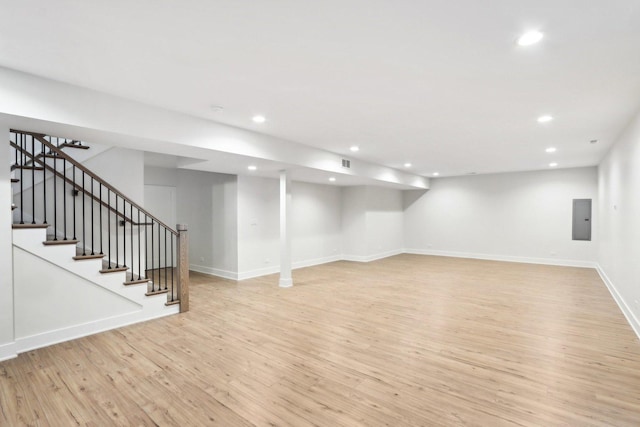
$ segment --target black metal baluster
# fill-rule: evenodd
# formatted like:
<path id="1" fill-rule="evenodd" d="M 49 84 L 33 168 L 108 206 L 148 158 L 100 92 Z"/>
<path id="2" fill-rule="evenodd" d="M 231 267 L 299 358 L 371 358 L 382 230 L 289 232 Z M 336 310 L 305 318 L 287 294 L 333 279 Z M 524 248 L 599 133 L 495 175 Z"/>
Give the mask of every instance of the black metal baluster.
<path id="1" fill-rule="evenodd" d="M 94 235 L 94 208 L 95 202 L 92 197 L 91 202 L 91 255 L 95 255 L 95 249 L 94 251 L 95 246 Z M 94 191 L 94 179 L 95 178 L 91 177 L 91 191 L 90 193 L 93 197 Z"/>
<path id="2" fill-rule="evenodd" d="M 174 262 L 174 234 L 172 233 L 170 234 L 171 240 L 171 300 L 173 303 L 174 299 L 174 271 L 175 267 Z"/>
<path id="3" fill-rule="evenodd" d="M 154 266 L 155 268 L 154 255 L 154 229 L 153 224 L 154 226 L 154 221 L 152 218 L 151 223 L 151 272 L 152 280 L 152 291 L 155 291 L 155 273 Z"/>
<path id="4" fill-rule="evenodd" d="M 67 208 L 66 201 L 66 160 L 67 159 L 63 158 L 63 220 L 64 238 L 63 240 L 67 241 L 67 222 L 66 213 L 67 213 L 66 206 Z"/>
<path id="5" fill-rule="evenodd" d="M 110 233 L 111 228 L 110 224 L 111 224 L 110 218 L 111 214 L 110 203 L 110 190 L 111 189 L 107 188 L 107 199 L 108 197 L 107 203 L 108 219 L 107 217 L 108 229 L 108 269 L 111 269 L 111 242 L 110 244 L 111 238 L 111 231 Z"/>
<path id="6" fill-rule="evenodd" d="M 138 225 L 139 223 L 138 230 L 138 272 L 139 272 L 138 276 L 138 280 L 142 279 L 141 272 L 141 236 L 140 213 L 140 209 L 137 209 Z"/>
<path id="7" fill-rule="evenodd" d="M 118 194 L 114 192 L 115 196 L 115 221 L 116 219 L 115 228 L 115 246 L 116 264 L 115 268 L 119 268 L 119 253 L 118 222 Z"/>
<path id="8" fill-rule="evenodd" d="M 157 233 L 158 239 L 157 238 L 158 260 L 158 290 L 162 290 L 162 277 L 161 272 L 162 268 L 161 251 L 161 230 L 159 222 L 157 225 L 158 227 Z"/>
<path id="9" fill-rule="evenodd" d="M 53 184 L 54 206 L 53 210 L 54 218 L 54 225 L 53 229 L 54 235 L 54 241 L 57 241 L 57 229 L 58 231 L 57 224 L 57 163 L 56 159 L 54 159 L 53 166 Z M 52 138 L 49 139 L 52 140 Z"/>
<path id="10" fill-rule="evenodd" d="M 36 224 L 35 218 L 36 214 L 35 199 L 35 190 L 36 186 L 35 181 L 35 171 L 36 163 L 35 158 L 36 160 L 35 149 L 35 140 L 33 136 L 31 136 L 32 144 L 31 143 L 32 164 L 32 224 Z"/>
<path id="11" fill-rule="evenodd" d="M 73 202 L 73 239 L 71 240 L 77 240 L 76 229 L 76 205 L 77 193 L 76 195 L 77 190 L 75 189 L 76 179 L 76 169 L 75 165 L 73 166 L 72 167 L 72 180 L 74 184 L 74 190 L 73 188 L 74 193 Z"/>
<path id="12" fill-rule="evenodd" d="M 85 173 L 86 172 L 82 171 L 82 226 L 83 256 L 86 256 L 86 247 L 87 243 L 86 236 L 86 227 L 85 204 Z"/>
<path id="13" fill-rule="evenodd" d="M 103 217 L 102 196 L 102 183 L 99 183 L 99 197 L 100 201 L 99 208 L 100 208 L 99 215 L 99 227 L 100 235 L 99 233 L 100 239 L 100 255 L 104 255 L 103 248 L 103 223 L 102 219 Z"/>
<path id="14" fill-rule="evenodd" d="M 145 212 L 145 229 L 144 227 L 145 233 L 145 279 L 149 279 L 149 250 L 148 227 L 147 222 L 148 224 L 148 217 Z"/>
<path id="15" fill-rule="evenodd" d="M 134 234 L 133 213 L 133 204 L 130 204 L 130 215 L 131 243 L 131 265 L 130 263 L 131 271 L 131 280 L 134 280 Z"/>
<path id="16" fill-rule="evenodd" d="M 125 200 L 123 196 L 123 218 L 122 222 L 123 226 L 123 263 L 122 267 L 127 267 L 126 264 L 126 198 Z"/>
<path id="17" fill-rule="evenodd" d="M 46 160 L 47 160 L 45 156 L 45 144 L 41 143 L 41 153 L 44 165 L 45 166 L 43 170 L 43 213 L 44 217 L 43 224 L 47 224 L 47 207 L 46 186 L 46 178 L 47 180 L 46 173 Z"/>
<path id="18" fill-rule="evenodd" d="M 24 134 L 20 134 L 20 144 L 21 150 L 20 157 L 21 155 L 20 176 L 20 184 L 21 182 L 20 189 L 20 224 L 24 224 L 24 165 L 25 161 L 24 150 Z"/>
<path id="19" fill-rule="evenodd" d="M 164 268 L 165 276 L 165 288 L 163 289 L 167 290 L 167 286 L 168 274 L 167 270 L 168 266 L 167 259 L 168 252 L 167 243 L 167 228 L 163 226 L 164 230 L 164 246 L 165 270 Z"/>

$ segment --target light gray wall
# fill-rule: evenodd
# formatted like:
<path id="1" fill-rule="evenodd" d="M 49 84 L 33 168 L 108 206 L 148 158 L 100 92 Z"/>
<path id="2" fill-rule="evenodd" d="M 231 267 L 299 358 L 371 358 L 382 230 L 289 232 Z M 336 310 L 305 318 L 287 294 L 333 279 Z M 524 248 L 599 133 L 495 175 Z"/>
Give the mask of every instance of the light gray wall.
<path id="1" fill-rule="evenodd" d="M 597 174 L 596 167 L 529 172 L 468 176 L 435 179 L 431 180 L 431 189 L 421 195 L 414 192 L 407 192 L 405 199 L 404 237 L 406 250 L 417 253 L 435 253 L 449 255 L 536 262 L 581 265 L 595 265 L 598 233 L 593 229 L 594 241 L 572 241 L 572 200 L 578 198 L 592 199 L 597 207 Z M 597 229 L 599 220 L 595 211 L 592 225 Z"/>
<path id="2" fill-rule="evenodd" d="M 144 170 L 144 185 L 159 185 L 176 188 L 176 206 L 177 223 L 188 224 L 190 265 L 194 270 L 233 278 L 237 270 L 237 228 L 236 224 L 237 208 L 236 194 L 237 178 L 231 175 L 206 172 L 146 166 Z"/>
<path id="3" fill-rule="evenodd" d="M 600 221 L 598 259 L 601 272 L 604 275 L 636 332 L 640 337 L 640 261 L 640 190 L 640 113 L 628 127 L 598 167 L 599 183 L 599 212 Z"/>

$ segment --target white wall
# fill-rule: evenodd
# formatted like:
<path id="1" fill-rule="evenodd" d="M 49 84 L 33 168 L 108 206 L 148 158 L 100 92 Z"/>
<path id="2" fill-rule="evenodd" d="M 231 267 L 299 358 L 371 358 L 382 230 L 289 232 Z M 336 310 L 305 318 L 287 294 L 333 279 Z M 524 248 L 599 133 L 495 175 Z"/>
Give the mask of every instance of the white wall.
<path id="1" fill-rule="evenodd" d="M 599 209 L 600 225 L 598 259 L 600 272 L 639 337 L 640 335 L 640 261 L 640 189 L 640 113 L 628 127 L 598 167 L 599 183 Z"/>
<path id="2" fill-rule="evenodd" d="M 279 180 L 247 176 L 238 176 L 238 277 L 242 279 L 279 271 L 280 244 L 279 239 Z M 326 262 L 340 259 L 341 247 L 341 189 L 335 186 L 304 183 L 293 181 L 292 186 L 292 263 L 294 268 Z"/>
<path id="3" fill-rule="evenodd" d="M 14 340 L 13 288 L 12 249 L 11 213 L 9 207 L 12 202 L 12 195 L 10 179 L 9 155 L 10 149 L 6 146 L 1 150 L 0 163 L 2 166 L 0 173 L 0 204 L 3 208 L 0 211 L 0 271 L 3 271 L 0 275 L 0 361 L 8 357 L 12 357 L 15 353 L 11 347 Z M 9 138 L 9 127 L 0 122 L 0 135 L 4 135 L 5 145 Z"/>
<path id="4" fill-rule="evenodd" d="M 375 259 L 401 253 L 404 248 L 403 228 L 404 222 L 403 197 L 403 192 L 399 190 L 385 188 L 367 187 L 366 238 L 367 254 L 368 260 Z"/>
<path id="5" fill-rule="evenodd" d="M 404 244 L 403 239 L 403 192 L 399 190 L 367 186 L 344 187 L 342 200 L 343 204 L 342 213 L 344 259 L 348 260 L 365 262 L 400 253 L 403 251 Z"/>
<path id="6" fill-rule="evenodd" d="M 592 266 L 596 260 L 598 213 L 594 207 L 592 241 L 572 241 L 572 199 L 593 198 L 593 206 L 597 207 L 597 170 L 592 167 L 529 172 L 455 177 L 431 180 L 431 189 L 421 195 L 412 191 L 405 194 L 405 223 L 404 232 L 405 246 L 409 252 L 426 253 L 544 263 Z"/>
<path id="7" fill-rule="evenodd" d="M 188 225 L 190 266 L 193 270 L 235 279 L 237 272 L 237 212 L 236 177 L 232 175 L 148 166 L 145 169 L 145 185 L 157 185 L 175 187 L 177 195 L 176 202 L 177 223 Z"/>

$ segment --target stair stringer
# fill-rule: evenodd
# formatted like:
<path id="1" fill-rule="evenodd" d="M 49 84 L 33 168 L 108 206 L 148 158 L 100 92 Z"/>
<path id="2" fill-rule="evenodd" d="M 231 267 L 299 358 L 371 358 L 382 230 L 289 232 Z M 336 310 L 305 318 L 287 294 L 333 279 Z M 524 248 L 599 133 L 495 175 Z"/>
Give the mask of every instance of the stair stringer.
<path id="1" fill-rule="evenodd" d="M 125 286 L 126 271 L 102 274 L 98 271 L 102 268 L 102 259 L 94 259 L 78 261 L 74 260 L 76 245 L 57 245 L 45 246 L 42 242 L 46 240 L 46 229 L 35 229 L 13 229 L 14 262 L 27 256 L 32 256 L 45 261 L 48 267 L 60 270 L 60 274 L 73 274 L 74 282 L 83 281 L 88 286 L 96 286 L 123 299 L 121 306 L 127 306 L 126 313 L 117 313 L 111 316 L 106 315 L 60 328 L 53 328 L 24 336 L 16 336 L 16 352 L 19 353 L 115 328 L 156 318 L 179 313 L 179 304 L 166 306 L 166 294 L 145 296 L 146 284 Z M 33 283 L 19 283 L 21 274 L 14 274 L 14 289 L 23 286 L 33 286 Z M 42 277 L 43 282 L 47 282 L 47 277 Z M 16 319 L 21 314 L 16 313 Z M 67 297 L 73 298 L 74 294 Z"/>

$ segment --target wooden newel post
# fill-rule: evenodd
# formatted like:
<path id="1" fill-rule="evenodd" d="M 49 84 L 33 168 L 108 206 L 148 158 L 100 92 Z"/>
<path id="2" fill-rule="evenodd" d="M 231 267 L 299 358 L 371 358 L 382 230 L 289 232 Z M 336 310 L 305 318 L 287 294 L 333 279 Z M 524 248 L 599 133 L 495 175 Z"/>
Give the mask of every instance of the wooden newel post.
<path id="1" fill-rule="evenodd" d="M 187 224 L 177 224 L 176 228 L 178 232 L 177 246 L 178 262 L 178 269 L 177 273 L 178 277 L 178 295 L 180 302 L 180 311 L 181 313 L 189 311 L 189 265 L 188 252 L 189 246 L 188 239 Z"/>

